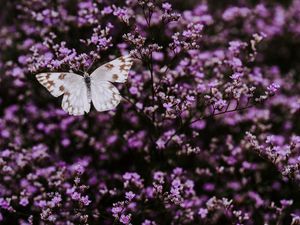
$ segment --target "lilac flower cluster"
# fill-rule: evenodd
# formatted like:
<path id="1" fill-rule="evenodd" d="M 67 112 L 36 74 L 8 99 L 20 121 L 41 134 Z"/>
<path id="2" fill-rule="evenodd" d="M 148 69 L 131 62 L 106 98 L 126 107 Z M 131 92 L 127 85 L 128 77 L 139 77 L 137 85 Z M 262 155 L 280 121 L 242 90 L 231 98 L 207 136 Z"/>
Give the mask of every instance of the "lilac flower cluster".
<path id="1" fill-rule="evenodd" d="M 3 2 L 0 16 L 0 224 L 134 224 L 148 225 L 171 224 L 300 224 L 299 196 L 300 174 L 300 81 L 300 0 L 278 1 L 217 1 L 187 0 L 183 1 L 141 0 L 112 1 L 108 0 L 19 0 Z M 129 53 L 133 56 L 135 62 L 126 84 L 118 87 L 124 99 L 116 110 L 100 113 L 93 109 L 88 115 L 76 117 L 67 115 L 60 107 L 60 101 L 52 97 L 35 79 L 35 74 L 46 71 L 72 71 L 81 75 L 83 70 L 90 72 L 105 62 Z"/>

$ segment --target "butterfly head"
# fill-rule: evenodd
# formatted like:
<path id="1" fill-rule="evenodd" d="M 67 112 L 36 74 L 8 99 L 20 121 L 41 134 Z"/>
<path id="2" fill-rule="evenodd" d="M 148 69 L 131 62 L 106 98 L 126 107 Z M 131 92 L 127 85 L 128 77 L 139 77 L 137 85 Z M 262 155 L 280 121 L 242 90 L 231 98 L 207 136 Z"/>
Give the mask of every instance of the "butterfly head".
<path id="1" fill-rule="evenodd" d="M 89 77 L 89 74 L 86 72 L 84 72 L 84 77 Z"/>

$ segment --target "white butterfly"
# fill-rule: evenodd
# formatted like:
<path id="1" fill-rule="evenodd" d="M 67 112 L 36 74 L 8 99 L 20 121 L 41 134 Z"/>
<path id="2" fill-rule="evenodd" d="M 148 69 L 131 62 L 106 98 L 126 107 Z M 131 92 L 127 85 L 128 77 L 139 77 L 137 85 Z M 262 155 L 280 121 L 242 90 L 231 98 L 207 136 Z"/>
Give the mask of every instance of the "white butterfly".
<path id="1" fill-rule="evenodd" d="M 116 59 L 99 67 L 90 75 L 86 72 L 83 76 L 73 73 L 41 73 L 36 75 L 37 80 L 54 96 L 57 97 L 63 95 L 62 106 L 63 110 L 71 115 L 81 115 L 90 111 L 91 102 L 92 102 L 97 111 L 105 111 L 113 109 L 120 103 L 121 97 L 118 89 L 110 82 L 116 82 L 123 83 L 127 81 L 128 74 L 133 62 L 131 56 L 127 55 Z"/>

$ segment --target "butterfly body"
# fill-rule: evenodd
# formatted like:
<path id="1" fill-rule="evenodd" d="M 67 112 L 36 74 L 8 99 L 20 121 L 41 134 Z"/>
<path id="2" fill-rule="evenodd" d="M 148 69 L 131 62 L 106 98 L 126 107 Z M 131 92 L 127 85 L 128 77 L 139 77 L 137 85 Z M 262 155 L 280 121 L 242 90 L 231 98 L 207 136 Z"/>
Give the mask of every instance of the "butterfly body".
<path id="1" fill-rule="evenodd" d="M 123 83 L 127 81 L 128 74 L 133 62 L 130 55 L 127 55 L 116 59 L 98 68 L 90 74 L 86 73 L 82 76 L 74 73 L 43 73 L 36 75 L 37 80 L 54 96 L 57 97 L 63 95 L 62 106 L 63 110 L 72 115 L 82 115 L 89 112 L 91 104 L 92 102 L 97 111 L 105 111 L 113 109 L 121 102 L 121 96 L 118 90 L 111 82 L 116 82 Z"/>
<path id="2" fill-rule="evenodd" d="M 91 94 L 91 79 L 88 73 L 84 73 L 84 81 L 86 85 L 87 89 L 87 95 L 89 103 L 92 101 Z"/>

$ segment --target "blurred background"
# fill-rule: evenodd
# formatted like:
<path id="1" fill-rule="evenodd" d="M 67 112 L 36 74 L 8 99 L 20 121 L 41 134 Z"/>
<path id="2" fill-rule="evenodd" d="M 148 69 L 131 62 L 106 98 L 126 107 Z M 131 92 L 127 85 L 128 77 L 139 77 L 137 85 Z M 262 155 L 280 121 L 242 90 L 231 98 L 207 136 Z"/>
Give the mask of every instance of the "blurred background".
<path id="1" fill-rule="evenodd" d="M 300 122 L 299 118 L 300 98 L 299 76 L 300 68 L 300 0 L 278 1 L 209 1 L 111 0 L 1 0 L 0 19 L 0 224 L 139 224 L 145 225 L 182 224 L 300 224 L 299 198 Z M 126 84 L 115 84 L 124 99 L 115 110 L 98 113 L 93 107 L 90 113 L 83 116 L 70 116 L 61 109 L 61 97 L 55 98 L 36 80 L 35 75 L 41 72 L 73 72 L 83 75 L 81 71 L 90 68 L 89 72 L 117 57 L 131 53 L 135 61 Z"/>

